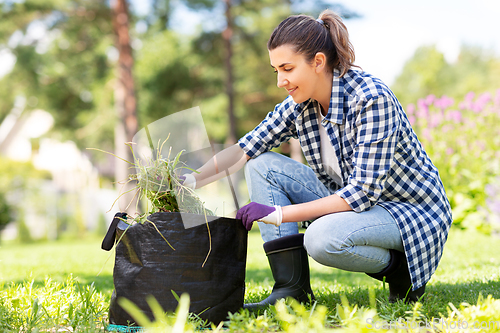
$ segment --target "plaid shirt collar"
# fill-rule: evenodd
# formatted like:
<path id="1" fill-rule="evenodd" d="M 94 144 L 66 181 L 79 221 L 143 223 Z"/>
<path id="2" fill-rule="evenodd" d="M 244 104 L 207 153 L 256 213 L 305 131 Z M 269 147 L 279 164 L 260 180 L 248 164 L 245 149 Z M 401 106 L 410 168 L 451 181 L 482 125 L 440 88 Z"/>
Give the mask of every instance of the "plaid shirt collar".
<path id="1" fill-rule="evenodd" d="M 340 125 L 344 123 L 344 78 L 341 78 L 339 70 L 335 69 L 333 73 L 333 77 L 332 90 L 329 108 L 328 115 L 324 118 L 329 121 Z"/>
<path id="2" fill-rule="evenodd" d="M 330 100 L 329 109 L 325 119 L 330 122 L 335 123 L 340 125 L 344 123 L 344 84 L 345 78 L 340 78 L 340 71 L 336 68 L 333 73 L 333 79 L 331 96 Z M 314 108 L 315 106 L 311 99 L 297 105 L 300 113 L 307 108 Z M 349 72 L 345 75 L 348 76 Z"/>

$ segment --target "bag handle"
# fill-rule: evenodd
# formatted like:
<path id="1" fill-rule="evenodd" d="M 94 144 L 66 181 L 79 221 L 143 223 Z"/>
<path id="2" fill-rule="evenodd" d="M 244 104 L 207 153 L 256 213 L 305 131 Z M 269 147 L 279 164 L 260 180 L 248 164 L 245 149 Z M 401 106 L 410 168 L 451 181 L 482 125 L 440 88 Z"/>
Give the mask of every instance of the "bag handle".
<path id="1" fill-rule="evenodd" d="M 115 242 L 116 228 L 118 224 L 121 220 L 126 218 L 127 214 L 128 213 L 118 212 L 120 213 L 116 213 L 114 217 L 102 242 L 101 248 L 104 250 L 109 251 L 113 248 Z"/>

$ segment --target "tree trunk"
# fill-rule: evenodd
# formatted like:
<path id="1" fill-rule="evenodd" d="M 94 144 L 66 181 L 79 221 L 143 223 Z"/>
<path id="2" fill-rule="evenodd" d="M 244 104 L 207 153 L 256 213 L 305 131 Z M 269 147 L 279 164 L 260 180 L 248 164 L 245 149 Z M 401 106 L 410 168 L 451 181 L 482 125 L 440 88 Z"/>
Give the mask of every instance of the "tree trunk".
<path id="1" fill-rule="evenodd" d="M 116 40 L 115 45 L 119 52 L 116 86 L 115 87 L 115 108 L 119 119 L 115 131 L 115 151 L 116 155 L 128 161 L 133 162 L 133 157 L 131 151 L 126 145 L 127 142 L 131 142 L 138 129 L 135 88 L 134 86 L 133 69 L 134 60 L 130 43 L 128 6 L 126 0 L 114 0 L 112 3 L 113 25 Z M 117 183 L 118 190 L 123 194 L 133 188 L 136 184 L 128 183 L 127 184 L 130 164 L 117 160 L 115 168 L 115 179 Z M 119 202 L 119 209 L 124 212 L 135 213 L 134 193 L 129 193 L 122 196 Z"/>
<path id="2" fill-rule="evenodd" d="M 228 97 L 228 107 L 229 129 L 229 134 L 226 143 L 231 144 L 236 143 L 237 139 L 236 120 L 234 113 L 234 84 L 232 64 L 232 57 L 233 53 L 231 40 L 233 32 L 233 23 L 231 13 L 231 0 L 224 0 L 226 8 L 225 7 L 226 25 L 226 29 L 223 31 L 222 36 L 224 40 L 225 49 L 226 85 L 226 93 Z"/>

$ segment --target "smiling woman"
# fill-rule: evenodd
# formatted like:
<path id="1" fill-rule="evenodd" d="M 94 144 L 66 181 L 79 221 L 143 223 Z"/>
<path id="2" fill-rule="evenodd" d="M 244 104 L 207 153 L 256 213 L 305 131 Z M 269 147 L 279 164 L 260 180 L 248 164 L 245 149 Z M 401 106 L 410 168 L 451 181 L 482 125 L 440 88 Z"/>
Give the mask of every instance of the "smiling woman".
<path id="1" fill-rule="evenodd" d="M 253 130 L 240 139 L 232 154 L 227 150 L 218 154 L 215 159 L 230 160 L 230 155 L 244 156 L 233 161 L 246 165 L 245 174 L 252 202 L 239 210 L 236 217 L 250 230 L 254 222 L 259 222 L 259 227 L 275 283 L 271 295 L 262 301 L 245 305 L 249 309 L 261 308 L 275 303 L 277 299 L 291 297 L 304 302 L 315 298 L 309 282 L 308 256 L 323 265 L 348 271 L 363 272 L 376 279 L 389 282 L 389 302 L 403 301 L 413 302 L 422 298 L 427 283 L 437 268 L 452 220 L 450 206 L 437 170 L 422 147 L 401 105 L 392 92 L 381 80 L 355 67 L 353 50 L 346 27 L 336 13 L 326 9 L 317 19 L 304 15 L 289 16 L 273 32 L 267 44 L 271 66 L 277 74 L 277 87 L 286 89 L 289 95 Z M 308 165 L 301 164 L 285 156 L 270 151 L 291 138 L 298 138 Z M 212 175 L 205 166 L 193 175 L 199 185 Z M 304 234 L 299 233 L 297 222 L 312 221 Z"/>

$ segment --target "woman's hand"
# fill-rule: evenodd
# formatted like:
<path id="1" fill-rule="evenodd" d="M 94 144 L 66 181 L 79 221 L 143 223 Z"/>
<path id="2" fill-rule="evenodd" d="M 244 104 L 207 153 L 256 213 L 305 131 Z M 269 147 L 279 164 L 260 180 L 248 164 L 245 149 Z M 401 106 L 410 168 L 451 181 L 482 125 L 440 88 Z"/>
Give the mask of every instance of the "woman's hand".
<path id="1" fill-rule="evenodd" d="M 180 181 L 181 179 L 181 183 L 184 187 L 185 186 L 194 190 L 196 187 L 196 178 L 191 174 L 186 174 L 179 177 Z"/>
<path id="2" fill-rule="evenodd" d="M 253 202 L 239 209 L 236 215 L 236 219 L 241 219 L 244 226 L 246 230 L 250 231 L 252 227 L 254 221 L 261 221 L 267 224 L 272 224 L 277 226 L 281 225 L 282 221 L 282 210 L 280 206 L 276 206 L 272 207 L 265 205 L 260 204 Z"/>

